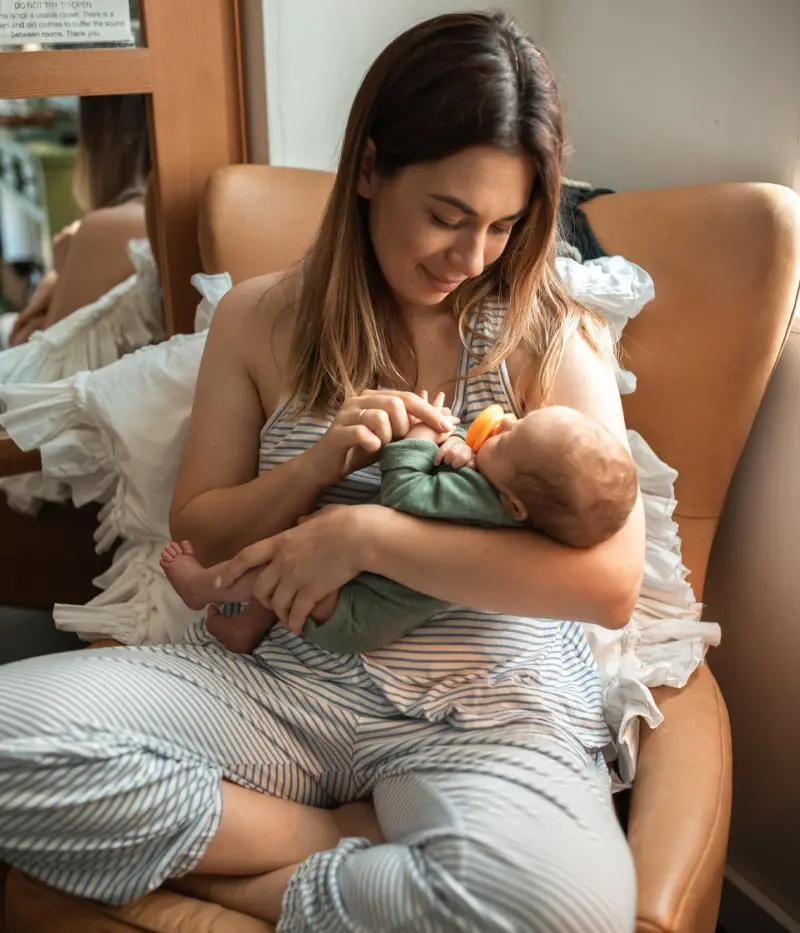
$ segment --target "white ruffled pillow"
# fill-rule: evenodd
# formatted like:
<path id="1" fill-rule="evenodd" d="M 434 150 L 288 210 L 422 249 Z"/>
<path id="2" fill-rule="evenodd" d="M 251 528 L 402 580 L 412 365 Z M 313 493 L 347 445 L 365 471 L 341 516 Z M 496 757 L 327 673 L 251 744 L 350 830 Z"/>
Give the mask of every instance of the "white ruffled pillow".
<path id="1" fill-rule="evenodd" d="M 195 332 L 202 332 L 209 328 L 213 314 L 217 306 L 226 293 L 232 289 L 233 285 L 232 279 L 228 273 L 211 275 L 195 275 L 191 282 L 201 295 L 201 300 L 196 311 L 195 320 Z"/>
<path id="2" fill-rule="evenodd" d="M 96 373 L 84 373 L 48 387 L 20 386 L 0 390 L 9 408 L 1 421 L 22 448 L 42 447 L 45 473 L 69 485 L 76 501 L 106 501 L 97 535 L 99 549 L 108 548 L 118 536 L 125 539 L 110 570 L 96 582 L 106 591 L 85 607 L 56 607 L 58 627 L 81 633 L 88 639 L 101 635 L 132 644 L 178 641 L 199 614 L 187 609 L 175 596 L 158 567 L 158 554 L 168 538 L 168 511 L 184 440 L 205 332 L 143 349 Z M 637 433 L 628 432 L 645 503 L 647 540 L 644 584 L 633 618 L 624 630 L 612 631 L 591 625 L 584 626 L 601 673 L 607 721 L 618 738 L 617 765 L 622 783 L 631 781 L 635 770 L 640 715 L 653 727 L 662 721 L 649 688 L 660 685 L 682 686 L 704 657 L 707 646 L 719 642 L 719 626 L 703 622 L 680 557 L 680 540 L 673 520 L 675 472 L 660 461 Z M 569 258 L 558 259 L 558 271 L 576 298 L 605 315 L 616 336 L 653 296 L 653 282 L 644 271 L 617 256 L 580 264 Z M 198 312 L 198 326 L 206 328 L 214 307 L 231 285 L 230 278 L 198 276 L 193 281 L 204 297 Z M 621 393 L 633 391 L 636 379 L 620 368 L 617 375 Z"/>
<path id="3" fill-rule="evenodd" d="M 168 516 L 194 396 L 194 389 L 211 317 L 221 297 L 233 286 L 227 275 L 197 276 L 192 280 L 202 295 L 195 319 L 200 333 L 178 336 L 124 357 L 101 372 L 84 372 L 48 385 L 17 385 L 0 389 L 0 399 L 9 409 L 0 420 L 21 448 L 41 450 L 44 476 L 70 492 L 77 506 L 92 501 L 104 503 L 95 537 L 99 554 L 123 540 L 108 571 L 94 582 L 104 592 L 85 606 L 56 606 L 54 614 L 58 628 L 78 633 L 83 639 L 112 638 L 127 644 L 177 642 L 202 614 L 188 609 L 177 596 L 159 567 L 159 555 L 169 537 Z"/>
<path id="4" fill-rule="evenodd" d="M 95 537 L 98 553 L 108 550 L 120 537 L 124 542 L 115 555 L 111 568 L 94 583 L 105 592 L 83 607 L 55 606 L 55 624 L 90 641 L 99 636 L 133 644 L 179 641 L 192 621 L 199 618 L 176 597 L 158 565 L 158 556 L 169 538 L 168 515 L 192 405 L 196 378 L 207 334 L 203 333 L 174 338 L 138 351 L 94 373 L 85 372 L 46 386 L 20 385 L 0 389 L 0 397 L 9 408 L 0 420 L 20 448 L 41 450 L 44 475 L 69 487 L 76 506 L 91 501 L 104 503 Z"/>
<path id="5" fill-rule="evenodd" d="M 610 630 L 587 624 L 584 628 L 602 677 L 606 721 L 617 740 L 614 754 L 620 787 L 628 786 L 636 771 L 640 716 L 653 728 L 663 721 L 649 688 L 659 686 L 683 687 L 704 658 L 707 648 L 720 643 L 720 625 L 700 621 L 702 606 L 696 602 L 681 555 L 681 541 L 672 515 L 677 504 L 674 495 L 675 471 L 661 461 L 638 433 L 628 430 L 629 444 L 637 467 L 646 520 L 646 554 L 642 588 L 631 622 L 623 630 Z M 617 341 L 626 325 L 654 296 L 653 279 L 643 270 L 620 257 L 606 257 L 580 264 L 570 259 L 558 259 L 558 271 L 576 298 L 605 317 Z M 622 396 L 636 390 L 636 376 L 617 365 L 617 385 Z"/>
<path id="6" fill-rule="evenodd" d="M 75 633 L 88 642 L 111 638 L 128 645 L 146 644 L 175 644 L 182 640 L 188 628 L 202 617 L 203 613 L 189 610 L 167 580 L 159 565 L 159 559 L 165 543 L 163 538 L 156 542 L 127 540 L 116 550 L 111 567 L 93 582 L 103 592 L 85 606 L 56 605 L 54 614 L 58 629 Z"/>
<path id="7" fill-rule="evenodd" d="M 15 442 L 24 450 L 41 449 L 44 475 L 68 484 L 76 505 L 105 501 L 97 536 L 99 550 L 106 550 L 119 536 L 139 540 L 162 540 L 168 536 L 167 516 L 193 400 L 196 377 L 205 342 L 206 333 L 177 336 L 168 341 L 141 349 L 96 372 L 84 372 L 48 385 L 12 385 L 0 389 L 0 397 L 8 407 L 0 420 Z"/>
<path id="8" fill-rule="evenodd" d="M 165 336 L 159 274 L 149 243 L 146 239 L 134 239 L 128 243 L 128 254 L 135 271 L 132 275 L 91 304 L 83 307 L 46 330 L 35 332 L 26 344 L 0 352 L 0 385 L 54 382 L 82 371 L 93 371 L 114 362 L 124 354 L 153 342 L 163 340 Z"/>
<path id="9" fill-rule="evenodd" d="M 135 273 L 91 304 L 75 312 L 46 330 L 34 333 L 26 344 L 0 352 L 0 386 L 53 383 L 83 371 L 94 371 L 114 362 L 125 354 L 149 344 L 163 340 L 165 336 L 159 272 L 147 239 L 134 239 L 128 243 L 128 252 Z M 0 479 L 0 491 L 4 492 L 9 505 L 20 512 L 35 514 L 43 502 L 65 502 L 71 497 L 69 487 L 43 472 Z"/>

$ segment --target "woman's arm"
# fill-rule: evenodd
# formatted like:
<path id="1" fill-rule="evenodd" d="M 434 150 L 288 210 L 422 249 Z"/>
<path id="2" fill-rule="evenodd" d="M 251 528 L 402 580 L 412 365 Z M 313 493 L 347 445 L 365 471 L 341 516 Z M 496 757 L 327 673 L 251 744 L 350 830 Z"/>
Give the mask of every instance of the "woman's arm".
<path id="1" fill-rule="evenodd" d="M 526 616 L 592 622 L 608 628 L 622 627 L 629 621 L 638 593 L 641 576 L 628 556 L 628 546 L 613 539 L 589 550 L 570 549 L 529 531 L 499 531 L 470 528 L 446 523 L 433 523 L 389 510 L 376 511 L 379 507 L 365 507 L 365 513 L 359 518 L 363 544 L 355 563 L 359 570 L 383 575 L 435 598 L 484 610 Z"/>
<path id="2" fill-rule="evenodd" d="M 47 325 L 50 305 L 61 275 L 66 267 L 72 242 L 82 221 L 77 221 L 60 231 L 53 239 L 53 268 L 45 274 L 26 306 L 16 319 L 7 345 L 13 347 L 28 341 L 34 332 L 45 329 Z"/>
<path id="3" fill-rule="evenodd" d="M 371 509 L 362 513 L 358 569 L 383 575 L 437 598 L 491 611 L 591 622 L 610 628 L 622 627 L 629 619 L 640 589 L 644 563 L 644 512 L 639 499 L 625 527 L 609 541 L 590 549 L 573 549 L 531 532 L 487 531 L 425 522 L 386 510 Z M 552 403 L 573 407 L 602 422 L 627 445 L 623 413 L 610 360 L 610 342 L 603 348 L 606 360 L 593 351 L 582 337 L 575 335 L 568 344 L 554 386 Z"/>
<path id="4" fill-rule="evenodd" d="M 61 249 L 56 249 L 54 257 L 57 261 L 58 280 L 50 301 L 44 327 L 49 327 L 76 311 L 94 302 L 135 272 L 127 252 L 130 239 L 146 237 L 144 207 L 141 200 L 132 200 L 116 207 L 102 209 L 88 214 Z"/>
<path id="5" fill-rule="evenodd" d="M 72 245 L 82 224 L 82 220 L 79 219 L 61 230 L 53 238 L 52 244 L 53 260 L 53 269 L 57 275 L 62 275 L 68 263 L 69 253 Z"/>
<path id="6" fill-rule="evenodd" d="M 442 413 L 427 401 L 407 393 L 369 392 L 347 401 L 324 436 L 307 451 L 257 477 L 261 429 L 267 416 L 277 407 L 283 390 L 281 373 L 286 372 L 293 322 L 290 310 L 295 288 L 295 276 L 279 273 L 241 284 L 224 297 L 213 318 L 199 372 L 189 430 L 170 516 L 171 531 L 177 540 L 191 540 L 201 562 L 207 565 L 225 560 L 252 543 L 270 537 L 294 525 L 298 517 L 312 511 L 324 490 L 366 460 L 374 459 L 382 445 L 409 431 L 409 414 L 441 426 Z"/>
<path id="7" fill-rule="evenodd" d="M 191 540 L 201 562 L 207 565 L 232 557 L 240 548 L 292 526 L 298 517 L 312 507 L 324 488 L 323 481 L 314 474 L 306 457 L 300 456 L 258 477 L 259 436 L 267 415 L 278 403 L 281 387 L 277 357 L 284 353 L 288 336 L 278 314 L 291 299 L 294 279 L 280 274 L 244 282 L 224 297 L 213 318 L 199 372 L 189 430 L 170 515 L 171 530 L 176 540 Z"/>

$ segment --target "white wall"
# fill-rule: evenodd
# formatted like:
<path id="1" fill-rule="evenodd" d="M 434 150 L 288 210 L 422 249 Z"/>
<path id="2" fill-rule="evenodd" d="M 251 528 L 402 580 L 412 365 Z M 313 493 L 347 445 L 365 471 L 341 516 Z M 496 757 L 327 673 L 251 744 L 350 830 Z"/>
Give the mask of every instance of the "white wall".
<path id="1" fill-rule="evenodd" d="M 372 62 L 391 39 L 413 24 L 438 14 L 469 9 L 473 4 L 464 0 L 263 0 L 267 82 L 269 102 L 268 124 L 270 161 L 274 164 L 326 169 L 334 168 L 349 109 L 360 82 Z M 495 5 L 505 7 L 534 35 L 539 32 L 541 0 L 507 0 Z"/>
<path id="2" fill-rule="evenodd" d="M 766 180 L 800 188 L 800 35 L 800 0 L 545 0 L 542 24 L 543 44 L 549 49 L 560 80 L 574 152 L 569 168 L 570 176 L 621 189 L 719 181 Z"/>
<path id="3" fill-rule="evenodd" d="M 566 102 L 569 133 L 574 146 L 568 174 L 620 189 L 731 180 L 760 180 L 800 186 L 800 0 L 508 0 L 503 4 L 552 55 Z M 252 160 L 325 169 L 334 168 L 348 110 L 362 76 L 381 49 L 403 29 L 433 14 L 472 7 L 466 0 L 244 0 Z M 265 71 L 269 105 L 267 117 L 264 97 Z"/>

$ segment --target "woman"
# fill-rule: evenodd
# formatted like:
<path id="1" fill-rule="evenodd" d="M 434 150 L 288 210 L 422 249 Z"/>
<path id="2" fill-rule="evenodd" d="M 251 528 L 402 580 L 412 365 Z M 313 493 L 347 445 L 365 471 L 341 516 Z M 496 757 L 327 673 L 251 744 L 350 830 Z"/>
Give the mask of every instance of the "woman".
<path id="1" fill-rule="evenodd" d="M 74 182 L 76 200 L 86 216 L 55 236 L 53 243 L 53 269 L 48 272 L 15 322 L 8 346 L 24 344 L 34 332 L 45 329 L 77 310 L 93 302 L 134 272 L 126 251 L 130 239 L 145 236 L 144 193 L 150 166 L 147 126 L 146 99 L 143 95 L 109 95 L 81 98 L 79 108 L 78 154 Z"/>
<path id="2" fill-rule="evenodd" d="M 172 516 L 174 536 L 191 539 L 204 563 L 229 557 L 242 547 L 241 570 L 266 563 L 257 593 L 287 623 L 364 570 L 375 572 L 457 605 L 381 652 L 366 656 L 331 655 L 277 625 L 252 657 L 229 654 L 199 626 L 185 646 L 109 650 L 15 664 L 0 674 L 0 856 L 59 889 L 118 904 L 181 875 L 184 889 L 275 921 L 282 931 L 480 930 L 625 933 L 634 927 L 634 881 L 630 853 L 614 817 L 601 750 L 607 741 L 596 669 L 580 626 L 570 619 L 621 627 L 631 614 L 643 567 L 643 519 L 640 505 L 621 534 L 593 550 L 571 550 L 530 532 L 471 529 L 416 519 L 367 503 L 380 478 L 368 462 L 415 417 L 435 426 L 443 416 L 416 393 L 445 391 L 452 412 L 467 424 L 490 400 L 521 409 L 549 401 L 583 410 L 625 438 L 607 331 L 568 297 L 554 273 L 557 210 L 564 147 L 561 110 L 549 67 L 530 41 L 502 14 L 442 16 L 407 31 L 378 58 L 357 95 L 348 125 L 337 179 L 316 243 L 299 270 L 243 283 L 220 305 L 209 335 Z M 379 827 L 367 805 L 339 806 L 372 795 Z M 333 507 L 297 524 L 321 499 Z"/>

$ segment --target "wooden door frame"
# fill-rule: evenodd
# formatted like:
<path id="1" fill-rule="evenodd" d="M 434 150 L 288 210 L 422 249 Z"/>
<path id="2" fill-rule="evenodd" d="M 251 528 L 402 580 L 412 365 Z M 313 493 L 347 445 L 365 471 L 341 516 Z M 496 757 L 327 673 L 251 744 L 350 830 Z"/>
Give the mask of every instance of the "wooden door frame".
<path id="1" fill-rule="evenodd" d="M 202 271 L 197 235 L 199 202 L 207 180 L 217 168 L 246 161 L 247 154 L 239 5 L 236 0 L 143 0 L 144 33 L 151 58 L 152 95 L 150 99 L 150 121 L 154 169 L 152 181 L 156 216 L 155 236 L 164 291 L 167 334 L 192 332 L 198 296 L 190 284 L 191 275 Z"/>

